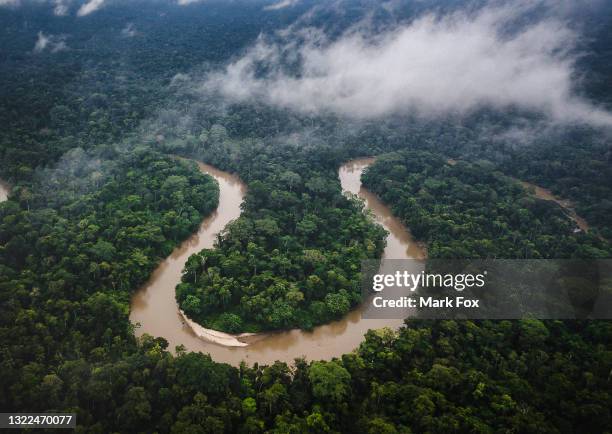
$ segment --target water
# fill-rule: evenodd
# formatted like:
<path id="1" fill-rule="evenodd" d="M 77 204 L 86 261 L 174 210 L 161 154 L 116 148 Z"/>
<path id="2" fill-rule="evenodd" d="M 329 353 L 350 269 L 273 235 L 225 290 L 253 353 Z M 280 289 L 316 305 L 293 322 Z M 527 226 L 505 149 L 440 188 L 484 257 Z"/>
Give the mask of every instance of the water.
<path id="1" fill-rule="evenodd" d="M 144 333 L 165 338 L 169 343 L 171 349 L 180 344 L 184 345 L 188 350 L 209 353 L 214 360 L 237 366 L 243 360 L 251 365 L 255 363 L 270 364 L 277 360 L 291 362 L 298 357 L 305 357 L 310 360 L 328 360 L 350 352 L 358 347 L 368 329 L 385 327 L 398 328 L 404 323 L 402 319 L 365 319 L 361 317 L 363 306 L 352 311 L 340 320 L 317 327 L 313 331 L 292 330 L 239 338 L 222 333 L 212 333 L 196 324 L 184 320 L 175 302 L 175 286 L 180 280 L 182 268 L 190 255 L 203 249 L 212 247 L 217 234 L 228 223 L 240 215 L 240 207 L 246 188 L 239 178 L 201 163 L 200 170 L 211 175 L 220 183 L 220 193 L 219 206 L 215 213 L 203 221 L 199 231 L 182 244 L 155 270 L 148 283 L 138 290 L 131 303 L 131 322 L 142 324 L 135 332 L 139 336 Z M 426 253 L 414 240 L 403 224 L 393 216 L 390 210 L 360 184 L 360 176 L 364 169 L 374 161 L 370 158 L 349 161 L 338 170 L 344 194 L 353 193 L 364 199 L 368 209 L 372 210 L 375 220 L 389 232 L 383 257 L 396 259 L 423 258 Z M 249 346 L 238 346 L 242 342 L 248 342 Z"/>
<path id="2" fill-rule="evenodd" d="M 0 202 L 7 200 L 9 192 L 10 192 L 10 188 L 8 184 L 1 180 L 0 181 Z"/>
<path id="3" fill-rule="evenodd" d="M 561 199 L 556 196 L 549 190 L 531 183 L 524 181 L 520 181 L 524 188 L 532 192 L 538 198 L 546 200 L 554 201 L 567 211 L 568 216 L 572 219 L 581 230 L 585 232 L 589 232 L 589 226 L 585 219 L 577 215 L 572 203 L 569 200 Z"/>

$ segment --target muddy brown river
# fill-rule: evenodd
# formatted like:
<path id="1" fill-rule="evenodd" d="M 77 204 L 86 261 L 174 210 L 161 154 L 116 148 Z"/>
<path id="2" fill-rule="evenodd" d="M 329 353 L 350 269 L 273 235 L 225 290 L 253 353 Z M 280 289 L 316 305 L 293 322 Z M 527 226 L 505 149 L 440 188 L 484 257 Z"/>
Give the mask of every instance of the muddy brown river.
<path id="1" fill-rule="evenodd" d="M 536 197 L 544 200 L 553 201 L 560 205 L 567 213 L 568 217 L 575 222 L 579 229 L 585 232 L 589 232 L 589 226 L 586 220 L 578 215 L 575 210 L 574 206 L 570 200 L 562 199 L 554 195 L 551 190 L 539 186 L 534 184 L 511 177 L 513 179 L 521 184 L 525 189 Z M 447 163 L 453 166 L 457 164 L 458 160 L 454 159 L 447 159 Z"/>
<path id="2" fill-rule="evenodd" d="M 205 248 L 213 247 L 216 236 L 228 223 L 240 215 L 240 205 L 247 187 L 236 177 L 199 162 L 200 169 L 214 177 L 219 182 L 220 190 L 219 207 L 213 214 L 204 220 L 198 231 L 175 250 L 153 273 L 148 283 L 138 290 L 132 299 L 130 320 L 141 325 L 136 330 L 137 337 L 146 334 L 167 339 L 170 350 L 181 344 L 188 350 L 209 353 L 215 361 L 228 363 L 237 366 L 243 360 L 250 365 L 256 362 L 266 364 L 279 360 L 290 363 L 296 358 L 304 356 L 309 360 L 330 359 L 352 351 L 357 348 L 367 330 L 385 327 L 398 328 L 404 323 L 402 319 L 362 319 L 363 306 L 352 311 L 340 320 L 315 328 L 311 331 L 295 330 L 262 334 L 248 337 L 232 335 L 205 329 L 182 315 L 175 300 L 175 287 L 180 280 L 182 269 L 189 256 Z M 371 210 L 376 221 L 389 232 L 383 257 L 396 259 L 423 258 L 425 254 L 401 222 L 392 215 L 391 211 L 372 194 L 361 186 L 360 177 L 364 169 L 373 162 L 372 157 L 350 161 L 340 168 L 339 176 L 344 194 L 356 194 L 364 200 L 367 208 Z"/>
<path id="3" fill-rule="evenodd" d="M 569 218 L 571 218 L 582 231 L 587 232 L 589 231 L 589 226 L 585 219 L 577 215 L 572 203 L 568 200 L 559 198 L 553 194 L 550 190 L 525 181 L 519 181 L 524 188 L 532 193 L 538 198 L 555 202 L 565 209 Z"/>
<path id="4" fill-rule="evenodd" d="M 10 188 L 8 184 L 1 180 L 0 181 L 0 202 L 7 200 L 9 192 L 10 192 Z"/>

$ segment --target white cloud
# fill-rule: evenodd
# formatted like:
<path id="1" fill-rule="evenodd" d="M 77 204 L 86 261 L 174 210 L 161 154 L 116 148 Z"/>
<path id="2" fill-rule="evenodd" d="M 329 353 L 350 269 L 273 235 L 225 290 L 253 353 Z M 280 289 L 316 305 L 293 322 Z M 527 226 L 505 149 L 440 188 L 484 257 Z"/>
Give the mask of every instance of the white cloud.
<path id="1" fill-rule="evenodd" d="M 228 98 L 236 100 L 258 99 L 276 106 L 306 112 L 331 112 L 358 118 L 373 118 L 393 113 L 410 112 L 425 116 L 456 114 L 463 115 L 482 107 L 502 109 L 513 107 L 543 113 L 555 121 L 568 122 L 588 122 L 598 125 L 612 125 L 612 115 L 579 98 L 574 92 L 575 58 L 573 51 L 579 36 L 560 19 L 549 17 L 525 24 L 511 34 L 507 32 L 526 11 L 524 2 L 503 6 L 487 7 L 471 13 L 457 12 L 444 16 L 426 15 L 378 35 L 359 26 L 332 42 L 321 41 L 319 37 L 306 39 L 304 44 L 296 44 L 289 35 L 285 43 L 269 42 L 263 37 L 242 57 L 231 63 L 222 71 L 207 77 L 202 89 L 216 91 Z M 298 75 L 287 73 L 282 63 L 288 56 L 302 60 Z M 264 77 L 257 73 L 262 65 L 268 71 Z"/>
<path id="2" fill-rule="evenodd" d="M 44 34 L 41 30 L 38 34 L 38 38 L 35 44 L 34 48 L 34 52 L 41 52 L 45 50 L 49 43 L 49 37 L 44 35 Z"/>
<path id="3" fill-rule="evenodd" d="M 282 9 L 296 5 L 298 2 L 298 0 L 280 0 L 279 2 L 264 7 L 264 10 L 277 10 Z"/>
<path id="4" fill-rule="evenodd" d="M 38 38 L 33 49 L 34 53 L 40 53 L 48 49 L 51 53 L 54 53 L 68 49 L 68 47 L 65 41 L 66 37 L 62 35 L 45 35 L 43 31 L 38 31 Z"/>
<path id="5" fill-rule="evenodd" d="M 70 0 L 53 0 L 54 10 L 54 14 L 57 16 L 64 16 L 68 14 L 68 12 Z"/>
<path id="6" fill-rule="evenodd" d="M 63 16 L 67 15 L 69 9 L 69 5 L 73 0 L 37 0 L 37 3 L 49 3 L 53 5 L 53 11 L 56 16 Z M 20 0 L 0 0 L 0 7 L 5 6 L 9 6 L 16 7 L 20 6 L 24 3 Z"/>
<path id="7" fill-rule="evenodd" d="M 185 83 L 189 82 L 190 78 L 190 76 L 186 74 L 182 73 L 176 73 L 171 80 L 170 85 L 174 86 L 178 84 Z"/>
<path id="8" fill-rule="evenodd" d="M 78 16 L 85 16 L 90 14 L 96 11 L 101 8 L 104 4 L 106 0 L 89 0 L 88 2 L 82 5 L 79 9 L 77 13 Z"/>
<path id="9" fill-rule="evenodd" d="M 203 1 L 205 0 L 177 0 L 177 4 L 183 6 L 191 4 L 198 3 Z"/>
<path id="10" fill-rule="evenodd" d="M 121 34 L 124 37 L 132 37 L 136 36 L 138 32 L 137 32 L 135 27 L 133 23 L 129 23 L 122 29 Z"/>

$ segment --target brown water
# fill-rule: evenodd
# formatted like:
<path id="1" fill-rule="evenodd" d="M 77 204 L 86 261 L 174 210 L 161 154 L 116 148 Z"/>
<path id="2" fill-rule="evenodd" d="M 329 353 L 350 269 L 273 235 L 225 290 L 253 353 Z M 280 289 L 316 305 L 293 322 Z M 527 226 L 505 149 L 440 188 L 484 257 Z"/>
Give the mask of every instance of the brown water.
<path id="1" fill-rule="evenodd" d="M 7 200 L 9 192 L 10 192 L 10 188 L 8 184 L 1 180 L 0 181 L 0 202 Z"/>
<path id="2" fill-rule="evenodd" d="M 131 304 L 130 320 L 134 323 L 140 323 L 141 327 L 135 331 L 138 336 L 147 333 L 156 337 L 161 336 L 168 340 L 171 349 L 180 344 L 185 345 L 188 349 L 197 350 L 202 349 L 204 343 L 185 322 L 175 300 L 175 287 L 180 282 L 182 271 L 187 260 L 191 255 L 204 249 L 213 247 L 216 236 L 229 222 L 240 216 L 240 208 L 246 188 L 238 177 L 219 170 L 203 163 L 198 163 L 200 170 L 213 176 L 219 184 L 220 192 L 218 208 L 208 217 L 203 221 L 198 231 L 173 251 L 155 270 L 146 284 L 138 290 L 132 299 Z"/>
<path id="3" fill-rule="evenodd" d="M 245 186 L 235 177 L 200 163 L 200 168 L 214 177 L 220 183 L 220 204 L 218 210 L 204 221 L 199 231 L 179 247 L 156 269 L 148 283 L 139 290 L 132 300 L 130 320 L 134 323 L 139 322 L 142 326 L 135 331 L 137 335 L 147 334 L 164 337 L 169 342 L 171 350 L 180 343 L 189 350 L 210 353 L 214 360 L 237 365 L 243 360 L 250 364 L 257 363 L 270 364 L 277 360 L 291 362 L 297 357 L 303 356 L 311 360 L 330 359 L 352 351 L 359 345 L 368 329 L 386 327 L 397 328 L 403 324 L 402 319 L 362 319 L 363 306 L 352 311 L 342 319 L 316 328 L 312 331 L 292 330 L 237 339 L 231 335 L 211 332 L 192 323 L 186 323 L 178 309 L 175 299 L 175 286 L 179 282 L 183 265 L 191 254 L 207 247 L 212 247 L 217 233 L 240 213 L 239 205 L 244 197 Z M 384 258 L 404 259 L 409 258 L 423 258 L 425 254 L 406 229 L 376 197 L 361 186 L 360 177 L 364 169 L 374 161 L 370 158 L 349 161 L 340 168 L 339 176 L 344 192 L 356 194 L 365 200 L 366 205 L 373 213 L 374 217 L 389 233 Z M 241 341 L 249 342 L 249 346 L 239 346 Z"/>
<path id="4" fill-rule="evenodd" d="M 556 196 L 549 190 L 531 183 L 524 181 L 519 181 L 524 188 L 531 192 L 538 198 L 555 202 L 565 209 L 568 215 L 576 224 L 581 230 L 586 232 L 589 230 L 589 226 L 585 219 L 577 215 L 572 203 L 568 200 L 561 199 Z"/>

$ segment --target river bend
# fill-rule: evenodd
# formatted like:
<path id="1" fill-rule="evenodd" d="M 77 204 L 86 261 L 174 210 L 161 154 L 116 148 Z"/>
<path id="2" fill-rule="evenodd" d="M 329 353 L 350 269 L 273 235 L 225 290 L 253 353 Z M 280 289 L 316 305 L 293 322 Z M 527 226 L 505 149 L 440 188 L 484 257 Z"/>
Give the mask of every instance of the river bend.
<path id="1" fill-rule="evenodd" d="M 203 249 L 213 247 L 217 234 L 231 221 L 240 216 L 240 206 L 246 190 L 245 186 L 236 176 L 223 172 L 203 163 L 199 163 L 200 170 L 212 176 L 218 181 L 220 188 L 219 206 L 215 212 L 204 220 L 196 233 L 176 248 L 174 252 L 158 266 L 147 283 L 132 298 L 130 319 L 134 323 L 140 323 L 135 335 L 148 334 L 165 338 L 171 350 L 181 343 L 188 350 L 209 353 L 215 361 L 228 363 L 237 366 L 243 360 L 250 365 L 255 363 L 270 364 L 277 360 L 289 363 L 298 357 L 305 357 L 310 360 L 330 359 L 352 351 L 359 345 L 368 329 L 385 327 L 398 328 L 404 323 L 402 319 L 362 319 L 363 306 L 348 313 L 344 318 L 315 328 L 311 332 L 297 329 L 249 336 L 236 336 L 205 329 L 184 317 L 178 308 L 175 298 L 175 286 L 179 283 L 184 265 L 190 255 Z M 339 176 L 344 194 L 352 193 L 361 197 L 377 222 L 389 232 L 383 258 L 403 259 L 412 258 L 423 258 L 425 254 L 405 227 L 377 197 L 362 186 L 360 179 L 363 170 L 375 160 L 371 158 L 351 160 L 340 167 Z"/>

